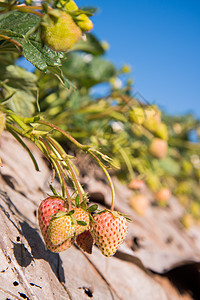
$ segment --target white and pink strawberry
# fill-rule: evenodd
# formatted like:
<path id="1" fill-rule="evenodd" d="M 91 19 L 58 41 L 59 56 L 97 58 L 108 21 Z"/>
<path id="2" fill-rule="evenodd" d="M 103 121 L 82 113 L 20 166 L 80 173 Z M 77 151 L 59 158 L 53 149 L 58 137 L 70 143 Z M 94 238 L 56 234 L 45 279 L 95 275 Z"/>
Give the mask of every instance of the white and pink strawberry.
<path id="1" fill-rule="evenodd" d="M 115 211 L 112 211 L 106 210 L 96 214 L 93 218 L 95 222 L 94 224 L 92 221 L 91 226 L 92 228 L 91 233 L 96 243 L 96 244 L 102 253 L 102 254 L 106 256 L 110 256 L 114 255 L 117 250 L 126 237 L 128 231 L 128 227 L 126 218 L 122 215 Z"/>

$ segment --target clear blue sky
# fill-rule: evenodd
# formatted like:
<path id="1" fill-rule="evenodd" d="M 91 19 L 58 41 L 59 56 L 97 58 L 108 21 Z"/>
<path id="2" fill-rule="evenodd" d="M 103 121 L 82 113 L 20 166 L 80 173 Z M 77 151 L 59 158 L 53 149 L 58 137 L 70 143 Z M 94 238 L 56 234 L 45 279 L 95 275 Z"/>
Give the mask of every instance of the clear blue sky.
<path id="1" fill-rule="evenodd" d="M 168 113 L 173 114 L 180 114 L 192 112 L 200 118 L 200 0 L 140 0 L 120 1 L 112 0 L 108 1 L 104 0 L 76 0 L 78 6 L 85 6 L 92 5 L 98 7 L 99 11 L 92 19 L 94 23 L 94 28 L 93 32 L 101 40 L 105 40 L 109 43 L 110 47 L 106 56 L 110 60 L 119 68 L 125 63 L 130 64 L 132 68 L 131 76 L 134 81 L 134 92 L 139 91 L 149 102 L 157 104 Z"/>

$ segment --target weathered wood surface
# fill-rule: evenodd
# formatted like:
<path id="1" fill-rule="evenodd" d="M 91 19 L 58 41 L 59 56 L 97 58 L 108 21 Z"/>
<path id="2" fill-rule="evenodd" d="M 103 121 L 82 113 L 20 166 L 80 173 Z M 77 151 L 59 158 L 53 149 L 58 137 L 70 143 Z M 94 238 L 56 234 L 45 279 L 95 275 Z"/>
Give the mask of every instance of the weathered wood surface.
<path id="1" fill-rule="evenodd" d="M 34 146 L 30 146 L 36 157 L 40 168 L 40 172 L 36 172 L 27 153 L 22 148 L 9 134 L 3 134 L 0 147 L 0 156 L 3 162 L 0 179 L 0 300 L 12 299 L 38 299 L 42 300 L 61 299 L 83 300 L 87 299 L 104 300 L 116 299 L 127 300 L 131 299 L 138 300 L 177 300 L 198 299 L 199 287 L 200 236 L 199 228 L 194 227 L 187 231 L 183 229 L 178 221 L 182 208 L 173 197 L 170 201 L 170 207 L 166 210 L 150 205 L 145 217 L 140 217 L 129 207 L 128 200 L 131 192 L 114 178 L 117 193 L 116 208 L 130 215 L 134 221 L 129 224 L 129 233 L 125 243 L 120 248 L 114 257 L 105 258 L 95 246 L 92 255 L 87 255 L 75 246 L 64 252 L 57 254 L 48 251 L 45 247 L 38 228 L 37 211 L 39 204 L 46 196 L 49 191 L 48 183 L 51 179 L 51 173 L 46 162 Z M 100 194 L 103 205 L 110 205 L 110 190 L 101 178 L 101 171 L 99 177 L 87 167 L 87 174 L 81 180 L 87 187 L 92 199 Z M 174 273 L 172 269 L 174 265 L 182 265 L 182 274 L 189 260 L 191 262 L 189 276 L 193 276 L 194 285 L 183 286 L 178 274 L 173 280 Z M 150 204 L 153 201 L 149 192 L 148 193 Z"/>

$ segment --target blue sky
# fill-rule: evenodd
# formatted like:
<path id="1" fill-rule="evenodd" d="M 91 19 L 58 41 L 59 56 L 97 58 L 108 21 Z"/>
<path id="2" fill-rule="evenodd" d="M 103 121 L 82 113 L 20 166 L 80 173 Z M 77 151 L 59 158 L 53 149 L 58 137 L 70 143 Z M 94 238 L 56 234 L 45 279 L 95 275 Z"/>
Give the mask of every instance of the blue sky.
<path id="1" fill-rule="evenodd" d="M 173 114 L 183 114 L 189 112 L 193 113 L 200 119 L 200 0 L 143 0 L 117 1 L 112 0 L 108 1 L 102 0 L 76 0 L 78 6 L 85 6 L 92 5 L 98 7 L 99 11 L 92 18 L 94 25 L 93 33 L 101 40 L 107 41 L 110 46 L 106 56 L 110 60 L 119 68 L 125 63 L 131 65 L 132 69 L 131 76 L 134 82 L 134 92 L 140 92 L 147 101 L 156 104 L 168 113 Z"/>

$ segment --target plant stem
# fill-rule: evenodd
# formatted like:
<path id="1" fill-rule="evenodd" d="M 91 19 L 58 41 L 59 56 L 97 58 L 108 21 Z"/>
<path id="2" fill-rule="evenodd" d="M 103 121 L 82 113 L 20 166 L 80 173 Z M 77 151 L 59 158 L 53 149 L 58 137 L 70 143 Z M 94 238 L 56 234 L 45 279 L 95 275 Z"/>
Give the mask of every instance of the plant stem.
<path id="1" fill-rule="evenodd" d="M 123 148 L 121 148 L 118 144 L 118 149 L 122 156 L 126 165 L 127 165 L 128 170 L 130 174 L 131 179 L 134 179 L 135 177 L 134 171 L 133 170 L 132 165 L 129 159 L 127 154 L 126 153 Z"/>
<path id="2" fill-rule="evenodd" d="M 63 198 L 65 195 L 64 193 L 66 192 L 68 202 L 70 210 L 72 207 L 71 198 L 69 194 L 67 186 L 65 180 L 64 175 L 64 171 L 62 167 L 60 161 L 59 163 L 60 157 L 56 158 L 52 157 L 51 152 L 51 148 L 53 152 L 54 150 L 54 145 L 52 145 L 52 142 L 50 138 L 49 139 L 45 139 L 40 137 L 40 141 L 42 141 L 47 148 L 48 150 L 49 159 L 51 160 L 55 167 L 59 177 L 63 194 Z M 54 154 L 57 156 L 57 153 Z"/>
<path id="3" fill-rule="evenodd" d="M 4 35 L 0 34 L 0 38 L 2 38 L 6 40 L 7 40 L 12 43 L 19 48 L 19 51 L 22 52 L 23 50 L 22 45 L 16 41 L 9 37 Z"/>
<path id="4" fill-rule="evenodd" d="M 49 122 L 41 120 L 40 119 L 37 123 L 45 125 L 50 127 L 64 135 L 64 136 L 68 138 L 68 140 L 69 140 L 80 149 L 84 151 L 86 151 L 91 147 L 88 145 L 83 145 L 76 140 L 69 134 L 60 128 L 53 124 L 52 124 Z"/>
<path id="5" fill-rule="evenodd" d="M 80 189 L 80 185 L 76 177 L 76 175 L 69 161 L 69 158 L 68 160 L 66 154 L 64 150 L 53 138 L 47 137 L 45 138 L 50 142 L 60 155 L 61 157 L 68 167 L 70 171 L 71 176 L 73 179 L 75 183 L 76 187 L 77 190 L 79 195 L 80 200 L 80 204 L 83 200 L 83 197 Z M 65 155 L 64 159 L 63 156 L 63 155 Z"/>
<path id="6" fill-rule="evenodd" d="M 104 172 L 109 182 L 111 188 L 112 200 L 111 206 L 110 210 L 113 211 L 114 209 L 115 196 L 115 192 L 111 177 L 110 176 L 107 170 L 103 164 L 95 154 L 90 150 L 88 150 L 88 152 L 97 162 Z"/>

